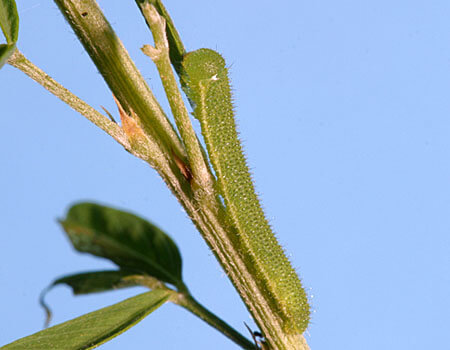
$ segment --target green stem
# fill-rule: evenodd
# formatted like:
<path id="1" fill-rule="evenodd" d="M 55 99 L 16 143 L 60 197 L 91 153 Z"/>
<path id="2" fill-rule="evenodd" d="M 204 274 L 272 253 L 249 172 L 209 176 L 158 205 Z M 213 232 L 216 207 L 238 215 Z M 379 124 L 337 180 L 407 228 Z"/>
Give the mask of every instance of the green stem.
<path id="1" fill-rule="evenodd" d="M 173 154 L 183 161 L 187 158 L 180 139 L 157 103 L 145 82 L 106 20 L 94 0 L 55 0 L 111 89 L 130 117 L 135 113 L 149 138 L 148 142 L 155 142 L 162 153 L 157 170 L 187 212 L 236 288 L 258 324 L 263 327 L 262 331 L 273 349 L 309 349 L 301 334 L 285 334 L 278 318 L 271 314 L 265 293 L 258 288 L 258 277 L 252 274 L 242 256 L 242 247 L 235 243 L 236 230 L 222 214 L 225 207 L 219 202 L 199 202 L 195 196 L 190 185 L 180 173 L 173 161 Z M 106 129 L 99 120 L 96 124 L 104 130 Z M 142 143 L 147 143 L 143 138 Z"/>
<path id="2" fill-rule="evenodd" d="M 170 301 L 186 309 L 226 336 L 244 349 L 255 350 L 256 346 L 254 344 L 228 324 L 210 311 L 193 298 L 188 289 L 184 284 L 176 291 L 168 287 L 162 282 L 150 276 L 131 276 L 125 278 L 125 281 L 130 281 L 134 283 L 139 284 L 153 290 L 156 289 L 163 289 L 172 293 Z"/>
<path id="3" fill-rule="evenodd" d="M 169 54 L 169 45 L 166 34 L 166 23 L 163 17 L 161 17 L 154 6 L 146 2 L 141 8 L 154 37 L 155 47 L 146 44 L 141 50 L 151 58 L 157 67 L 170 106 L 177 126 L 186 149 L 189 163 L 194 179 L 201 190 L 209 193 L 213 193 L 213 179 L 204 157 L 204 153 L 192 126 L 189 116 L 172 69 Z"/>
<path id="4" fill-rule="evenodd" d="M 117 123 L 112 121 L 86 103 L 56 81 L 26 58 L 17 48 L 8 60 L 8 64 L 20 70 L 68 105 L 84 116 L 93 123 L 111 136 L 128 151 L 137 157 L 146 161 L 159 171 L 163 177 L 163 172 L 169 173 L 167 161 L 163 156 L 158 146 L 153 139 L 144 134 L 145 142 L 136 143 L 126 133 Z"/>
<path id="5" fill-rule="evenodd" d="M 179 159 L 185 159 L 185 151 L 175 130 L 167 118 L 159 104 L 121 42 L 98 6 L 95 0 L 55 0 L 63 15 L 71 26 L 80 41 L 117 99 L 130 116 L 132 111 L 139 117 L 140 123 L 148 136 L 158 144 L 162 152 L 169 158 L 173 152 Z"/>
<path id="6" fill-rule="evenodd" d="M 185 53 L 185 49 L 178 32 L 168 12 L 163 5 L 161 0 L 135 0 L 145 18 L 144 9 L 149 3 L 153 5 L 157 10 L 160 15 L 165 19 L 166 23 L 166 33 L 169 44 L 170 50 L 169 49 L 170 60 L 177 74 L 181 74 L 181 64 L 183 57 Z M 147 21 L 147 24 L 150 28 L 150 25 Z"/>
<path id="7" fill-rule="evenodd" d="M 20 70 L 53 94 L 107 133 L 127 149 L 129 149 L 129 143 L 125 134 L 120 126 L 110 120 L 102 114 L 97 111 L 85 102 L 72 93 L 27 59 L 17 48 L 8 61 L 7 63 Z"/>
<path id="8" fill-rule="evenodd" d="M 192 296 L 179 293 L 177 299 L 173 301 L 175 303 L 183 307 L 222 333 L 234 342 L 244 349 L 253 350 L 257 349 L 257 346 L 221 319 L 215 315 L 195 300 Z"/>

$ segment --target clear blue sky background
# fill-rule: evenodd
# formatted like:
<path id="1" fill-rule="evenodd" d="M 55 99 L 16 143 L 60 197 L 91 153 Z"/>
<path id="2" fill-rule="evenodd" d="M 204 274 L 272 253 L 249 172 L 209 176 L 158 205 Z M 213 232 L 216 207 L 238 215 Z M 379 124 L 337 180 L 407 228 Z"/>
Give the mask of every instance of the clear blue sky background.
<path id="1" fill-rule="evenodd" d="M 310 295 L 314 312 L 306 337 L 312 349 L 444 349 L 449 347 L 450 305 L 450 3 L 446 1 L 225 1 L 165 1 L 189 51 L 205 46 L 222 52 L 231 68 L 240 131 L 256 184 L 269 217 Z M 244 322 L 251 323 L 248 313 L 196 230 L 153 170 L 124 151 L 114 141 L 18 71 L 6 66 L 0 73 L 0 91 L 2 134 L 0 141 L 1 226 L 0 241 L 0 345 L 40 330 L 45 317 L 37 302 L 40 291 L 56 277 L 69 273 L 109 268 L 108 262 L 75 253 L 55 221 L 73 201 L 88 199 L 128 209 L 157 223 L 177 241 L 183 256 L 185 280 L 197 298 L 245 334 Z M 21 20 L 19 48 L 36 64 L 96 108 L 102 105 L 116 114 L 111 94 L 52 1 L 26 0 L 18 3 Z M 102 349 L 231 349 L 236 347 L 214 330 L 175 305 L 165 305 L 137 326 L 109 343 Z M 157 96 L 164 99 L 154 66 L 138 49 L 152 40 L 133 1 L 105 0 L 99 2 Z M 74 298 L 66 287 L 58 287 L 47 297 L 54 310 L 54 325 L 141 292 L 137 289 Z"/>

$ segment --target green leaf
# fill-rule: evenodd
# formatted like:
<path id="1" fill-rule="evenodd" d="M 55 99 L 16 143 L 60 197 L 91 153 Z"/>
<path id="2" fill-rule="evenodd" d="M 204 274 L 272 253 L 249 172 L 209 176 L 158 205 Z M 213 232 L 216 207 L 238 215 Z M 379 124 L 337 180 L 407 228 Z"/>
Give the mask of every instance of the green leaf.
<path id="1" fill-rule="evenodd" d="M 16 48 L 16 45 L 14 44 L 0 44 L 0 70 L 6 62 L 7 62 L 8 58 L 12 55 Z"/>
<path id="2" fill-rule="evenodd" d="M 45 301 L 45 297 L 50 291 L 54 287 L 58 285 L 64 284 L 70 287 L 75 295 L 96 293 L 101 292 L 136 286 L 143 286 L 152 289 L 164 289 L 164 284 L 158 280 L 147 275 L 135 274 L 137 273 L 130 271 L 121 270 L 117 271 L 101 271 L 82 273 L 69 275 L 55 280 L 51 285 L 42 291 L 40 298 L 40 303 L 47 315 L 45 326 L 46 328 L 48 326 L 52 317 L 52 313 L 50 308 Z"/>
<path id="3" fill-rule="evenodd" d="M 67 285 L 71 287 L 75 295 L 95 293 L 141 285 L 139 278 L 142 277 L 133 272 L 123 271 L 97 271 L 95 272 L 91 272 L 69 275 L 55 280 L 47 290 L 48 291 L 55 286 L 63 284 Z"/>
<path id="4" fill-rule="evenodd" d="M 92 312 L 77 318 L 52 327 L 16 341 L 0 348 L 2 350 L 39 350 L 58 349 L 71 350 L 92 349 L 117 336 L 136 324 L 167 301 L 170 296 L 170 292 L 162 290 L 155 290 L 150 292 L 144 293 L 108 307 Z"/>
<path id="5" fill-rule="evenodd" d="M 2 30 L 8 44 L 14 44 L 17 40 L 18 36 L 19 24 L 19 19 L 17 11 L 16 4 L 14 0 L 0 0 L 0 26 Z"/>
<path id="6" fill-rule="evenodd" d="M 60 222 L 68 235 L 73 245 L 78 251 L 109 259 L 123 269 L 130 269 L 145 273 L 158 279 L 172 284 L 179 288 L 183 288 L 181 256 L 177 247 L 170 237 L 154 225 L 145 220 L 130 213 L 93 203 L 84 202 L 74 205 L 69 210 L 65 219 Z"/>

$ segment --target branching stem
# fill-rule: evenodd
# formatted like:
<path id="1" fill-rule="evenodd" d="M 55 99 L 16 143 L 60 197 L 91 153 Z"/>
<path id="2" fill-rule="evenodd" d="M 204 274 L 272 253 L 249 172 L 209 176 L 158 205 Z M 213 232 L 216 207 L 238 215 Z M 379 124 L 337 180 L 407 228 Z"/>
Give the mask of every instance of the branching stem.
<path id="1" fill-rule="evenodd" d="M 195 315 L 226 336 L 241 347 L 242 349 L 251 350 L 256 350 L 256 345 L 254 344 L 228 324 L 210 311 L 196 300 L 193 297 L 185 286 L 181 290 L 176 291 L 168 287 L 163 283 L 152 277 L 148 276 L 131 276 L 130 280 L 151 289 L 163 289 L 171 293 L 170 301 L 184 308 Z"/>
<path id="2" fill-rule="evenodd" d="M 190 168 L 193 174 L 194 180 L 201 189 L 209 193 L 213 193 L 213 178 L 205 160 L 203 151 L 191 123 L 187 109 L 185 105 L 176 81 L 171 65 L 169 53 L 169 45 L 166 34 L 166 21 L 158 13 L 155 7 L 148 3 L 142 4 L 142 11 L 151 29 L 154 39 L 155 46 L 146 45 L 141 49 L 146 55 L 150 57 L 157 67 L 168 100 L 177 126 L 186 149 Z"/>
<path id="3" fill-rule="evenodd" d="M 96 110 L 72 93 L 27 59 L 17 48 L 7 62 L 27 75 L 32 79 L 41 85 L 51 93 L 67 104 L 72 108 L 84 116 L 93 123 L 114 138 L 118 142 L 127 149 L 129 149 L 129 144 L 126 136 L 122 129 L 118 125 Z"/>
<path id="4" fill-rule="evenodd" d="M 155 47 L 144 49 L 152 58 L 157 66 L 181 135 L 181 141 L 173 126 L 170 123 L 120 41 L 115 34 L 94 0 L 54 0 L 57 4 L 103 76 L 122 109 L 122 118 L 130 123 L 128 132 L 101 114 L 71 93 L 26 59 L 20 52 L 16 51 L 9 59 L 8 63 L 21 70 L 110 135 L 134 155 L 145 160 L 156 169 L 186 211 L 224 269 L 258 324 L 272 349 L 281 350 L 305 350 L 309 349 L 302 334 L 285 334 L 281 321 L 271 310 L 267 295 L 258 285 L 258 277 L 253 274 L 239 244 L 236 228 L 228 219 L 223 205 L 213 187 L 214 180 L 203 155 L 202 149 L 190 123 L 189 116 L 183 102 L 171 67 L 164 23 L 159 20 L 150 12 L 143 11 L 154 35 Z M 175 292 L 173 301 L 184 307 L 221 331 L 245 349 L 254 349 L 254 345 L 199 304 L 185 291 Z M 188 164 L 197 182 L 198 189 L 189 181 L 180 164 Z M 204 201 L 196 194 L 202 189 L 207 193 L 208 200 Z M 178 71 L 180 68 L 172 57 L 172 63 Z M 178 45 L 181 52 L 183 46 Z"/>

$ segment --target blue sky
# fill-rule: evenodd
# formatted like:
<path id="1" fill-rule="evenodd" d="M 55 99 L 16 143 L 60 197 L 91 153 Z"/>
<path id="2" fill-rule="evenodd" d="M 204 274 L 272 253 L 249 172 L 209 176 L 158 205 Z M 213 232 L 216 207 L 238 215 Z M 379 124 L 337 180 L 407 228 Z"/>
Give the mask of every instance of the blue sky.
<path id="1" fill-rule="evenodd" d="M 447 333 L 450 322 L 450 98 L 450 3 L 446 1 L 315 1 L 214 2 L 203 0 L 183 2 L 165 1 L 188 50 L 207 47 L 220 51 L 230 65 L 240 132 L 252 172 L 266 212 L 308 291 L 314 312 L 306 337 L 312 349 L 442 349 L 448 347 Z M 45 317 L 37 302 L 40 291 L 56 277 L 66 274 L 112 267 L 108 262 L 75 253 L 56 223 L 71 203 L 81 200 L 93 200 L 130 210 L 158 224 L 176 240 L 183 256 L 184 278 L 196 298 L 245 334 L 244 322 L 251 323 L 247 311 L 196 230 L 154 171 L 141 161 L 133 158 L 110 138 L 22 74 L 8 66 L 0 71 L 1 120 L 0 159 L 2 163 L 0 209 L 2 225 L 0 236 L 0 345 L 39 330 Z M 29 0 L 18 3 L 21 22 L 19 48 L 28 58 L 95 108 L 102 106 L 117 113 L 110 93 L 53 2 Z M 176 306 L 165 305 L 134 328 L 102 347 L 106 349 L 142 348 L 163 349 L 232 349 L 234 345 L 214 330 Z M 154 66 L 138 49 L 152 40 L 133 1 L 98 1 L 162 105 L 168 110 Z M 137 289 L 74 298 L 65 287 L 58 287 L 47 298 L 54 311 L 54 325 L 141 292 Z"/>

